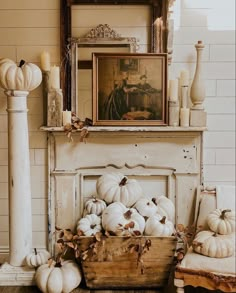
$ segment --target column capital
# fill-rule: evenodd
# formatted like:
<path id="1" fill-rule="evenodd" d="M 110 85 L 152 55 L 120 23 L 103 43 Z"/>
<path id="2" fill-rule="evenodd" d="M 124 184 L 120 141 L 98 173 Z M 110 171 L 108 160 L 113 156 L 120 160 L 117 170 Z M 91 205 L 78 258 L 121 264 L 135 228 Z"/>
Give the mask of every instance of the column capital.
<path id="1" fill-rule="evenodd" d="M 27 97 L 29 93 L 29 91 L 15 90 L 6 90 L 5 92 L 6 96 L 10 97 L 8 96 L 23 97 Z"/>

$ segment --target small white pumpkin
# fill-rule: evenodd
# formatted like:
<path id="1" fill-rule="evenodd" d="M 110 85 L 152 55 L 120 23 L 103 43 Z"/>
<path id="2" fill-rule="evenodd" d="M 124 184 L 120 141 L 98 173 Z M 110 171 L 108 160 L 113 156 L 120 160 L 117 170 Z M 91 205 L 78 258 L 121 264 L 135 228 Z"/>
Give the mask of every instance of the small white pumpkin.
<path id="1" fill-rule="evenodd" d="M 126 208 L 123 204 L 119 202 L 116 202 L 111 204 L 103 211 L 102 218 L 102 225 L 104 229 L 105 230 L 119 236 L 125 236 L 129 234 L 130 232 L 130 235 L 139 235 L 143 233 L 145 226 L 145 221 L 143 217 L 138 213 L 136 209 L 132 208 Z"/>
<path id="2" fill-rule="evenodd" d="M 101 215 L 103 211 L 106 207 L 107 206 L 105 201 L 101 199 L 99 199 L 95 197 L 93 197 L 85 202 L 84 209 L 85 210 L 84 215 L 91 214 L 95 214 L 99 216 Z"/>
<path id="3" fill-rule="evenodd" d="M 229 209 L 217 209 L 213 211 L 209 213 L 209 214 L 207 217 L 207 222 L 210 229 L 215 232 L 223 235 L 230 234 L 235 232 L 235 222 L 236 220 L 235 215 L 235 211 L 233 211 Z"/>
<path id="4" fill-rule="evenodd" d="M 231 256 L 234 252 L 234 240 L 235 234 L 233 237 L 233 234 L 229 235 L 220 235 L 214 232 L 210 231 L 200 231 L 196 236 L 192 244 L 193 248 L 194 251 L 200 254 L 211 257 L 216 258 L 222 258 Z"/>
<path id="5" fill-rule="evenodd" d="M 40 84 L 42 80 L 42 73 L 39 67 L 36 65 L 32 63 L 27 63 L 23 60 L 21 60 L 19 66 L 13 61 L 9 59 L 5 58 L 0 60 L 0 87 L 1 87 L 6 90 L 20 90 L 31 91 L 40 85 Z"/>
<path id="6" fill-rule="evenodd" d="M 101 218 L 95 214 L 89 214 L 79 220 L 77 226 L 77 231 L 81 231 L 85 236 L 90 236 L 94 235 L 102 230 L 101 222 Z"/>
<path id="7" fill-rule="evenodd" d="M 134 207 L 143 217 L 147 217 L 147 218 L 152 216 L 153 215 L 157 213 L 157 207 L 155 203 L 151 200 L 147 198 L 141 198 L 135 203 Z"/>
<path id="8" fill-rule="evenodd" d="M 142 198 L 143 193 L 142 189 L 137 180 L 133 179 L 129 179 L 121 173 L 110 173 L 102 175 L 98 179 L 96 185 L 97 193 L 99 197 L 104 200 L 109 204 L 113 202 L 119 202 L 123 203 L 127 207 L 131 207 L 141 196 Z"/>
<path id="9" fill-rule="evenodd" d="M 174 226 L 172 222 L 167 220 L 165 216 L 162 217 L 161 215 L 157 214 L 154 215 L 147 219 L 145 229 L 144 234 L 148 236 L 155 236 L 159 237 L 164 236 L 171 236 L 174 232 L 175 231 Z"/>
<path id="10" fill-rule="evenodd" d="M 37 268 L 39 266 L 47 263 L 49 258 L 50 258 L 50 254 L 49 252 L 45 250 L 38 252 L 36 248 L 34 248 L 34 253 L 29 253 L 31 254 L 27 255 L 25 260 L 28 267 L 33 268 Z"/>
<path id="11" fill-rule="evenodd" d="M 173 203 L 170 199 L 165 196 L 156 196 L 158 197 L 154 197 L 152 200 L 157 206 L 157 213 L 161 215 L 162 216 L 166 216 L 170 221 L 174 222 L 175 218 L 175 207 Z"/>
<path id="12" fill-rule="evenodd" d="M 35 280 L 36 284 L 40 290 L 44 293 L 69 293 L 74 289 L 79 286 L 80 282 L 81 282 L 82 276 L 81 272 L 77 264 L 71 260 L 69 260 L 59 263 L 54 262 L 51 264 L 45 264 L 40 266 L 37 270 L 35 276 Z"/>

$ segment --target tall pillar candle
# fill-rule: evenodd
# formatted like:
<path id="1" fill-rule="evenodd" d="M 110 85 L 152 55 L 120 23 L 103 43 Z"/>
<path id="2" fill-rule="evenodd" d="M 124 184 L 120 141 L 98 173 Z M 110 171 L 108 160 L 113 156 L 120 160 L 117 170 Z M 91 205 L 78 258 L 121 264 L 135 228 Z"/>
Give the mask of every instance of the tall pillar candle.
<path id="1" fill-rule="evenodd" d="M 169 83 L 169 100 L 172 101 L 177 101 L 178 99 L 178 79 L 173 79 L 175 80 L 170 80 Z"/>
<path id="2" fill-rule="evenodd" d="M 188 108 L 181 108 L 180 111 L 180 126 L 185 127 L 189 127 L 190 113 L 190 109 Z"/>
<path id="3" fill-rule="evenodd" d="M 180 75 L 180 86 L 188 86 L 189 84 L 189 71 L 187 70 L 181 70 Z"/>
<path id="4" fill-rule="evenodd" d="M 53 89 L 60 89 L 60 71 L 59 66 L 52 66 L 50 72 L 50 87 Z"/>
<path id="5" fill-rule="evenodd" d="M 8 128 L 8 158 L 9 170 L 8 174 L 9 178 L 9 213 L 10 259 L 9 261 L 12 266 L 23 266 L 25 258 L 31 252 L 32 246 L 32 221 L 31 200 L 30 177 L 29 143 L 28 133 L 27 108 L 26 98 L 29 92 L 25 91 L 12 91 L 10 90 L 5 92 L 7 96 Z"/>

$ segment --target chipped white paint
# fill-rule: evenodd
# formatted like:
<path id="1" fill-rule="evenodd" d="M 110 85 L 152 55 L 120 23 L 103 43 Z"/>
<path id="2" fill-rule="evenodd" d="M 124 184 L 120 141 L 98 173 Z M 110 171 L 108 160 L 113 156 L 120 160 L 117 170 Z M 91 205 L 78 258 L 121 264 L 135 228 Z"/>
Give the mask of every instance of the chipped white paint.
<path id="1" fill-rule="evenodd" d="M 193 222 L 193 204 L 195 200 L 196 187 L 202 183 L 202 135 L 204 128 L 191 128 L 187 131 L 179 127 L 157 127 L 154 131 L 154 127 L 143 127 L 139 128 L 131 127 L 107 127 L 91 127 L 86 142 L 80 142 L 80 131 L 73 132 L 73 142 L 69 142 L 62 129 L 43 128 L 48 131 L 49 141 L 49 221 L 51 229 L 49 235 L 49 247 L 53 253 L 55 242 L 55 227 L 74 229 L 77 221 L 82 215 L 84 201 L 92 195 L 96 194 L 96 181 L 99 176 L 107 172 L 119 171 L 124 174 L 138 179 L 147 196 L 164 195 L 168 197 L 176 204 L 176 222 L 187 225 Z"/>
<path id="2" fill-rule="evenodd" d="M 8 142 L 9 184 L 9 197 L 10 241 L 10 259 L 9 261 L 12 266 L 20 266 L 24 264 L 25 256 L 31 252 L 32 242 L 32 224 L 31 201 L 30 176 L 29 146 L 27 112 L 27 98 L 28 92 L 24 91 L 6 91 L 7 99 L 8 125 Z"/>

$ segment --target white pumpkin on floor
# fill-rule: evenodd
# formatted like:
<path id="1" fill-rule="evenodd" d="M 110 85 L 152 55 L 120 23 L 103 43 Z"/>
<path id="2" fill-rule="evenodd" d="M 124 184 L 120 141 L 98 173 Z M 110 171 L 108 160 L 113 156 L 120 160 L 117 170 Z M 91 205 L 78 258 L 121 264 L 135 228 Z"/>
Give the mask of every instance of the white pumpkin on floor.
<path id="1" fill-rule="evenodd" d="M 198 253 L 203 255 L 215 258 L 223 258 L 228 257 L 233 255 L 235 246 L 235 242 L 234 240 L 235 234 L 225 235 L 220 235 L 214 232 L 210 231 L 200 231 L 196 236 L 193 242 L 192 247 L 193 245 L 193 250 Z"/>
<path id="2" fill-rule="evenodd" d="M 82 278 L 81 272 L 77 264 L 70 260 L 58 263 L 54 262 L 50 264 L 41 265 L 37 270 L 35 276 L 35 280 L 36 284 L 40 290 L 44 293 L 69 293 L 74 289 L 79 286 Z"/>
<path id="3" fill-rule="evenodd" d="M 99 197 L 104 200 L 109 204 L 113 202 L 119 202 L 123 203 L 126 207 L 130 207 L 135 204 L 136 201 L 143 196 L 143 192 L 141 187 L 137 180 L 133 179 L 129 179 L 121 173 L 109 173 L 105 174 L 98 178 L 96 185 L 97 193 Z"/>
<path id="4" fill-rule="evenodd" d="M 101 222 L 101 218 L 95 214 L 89 214 L 79 220 L 77 226 L 77 231 L 83 232 L 81 233 L 86 236 L 90 236 L 94 235 L 102 230 Z"/>
<path id="5" fill-rule="evenodd" d="M 147 219 L 145 229 L 144 234 L 148 236 L 155 236 L 159 237 L 164 236 L 171 236 L 175 231 L 173 223 L 171 221 L 167 220 L 165 216 L 162 217 L 161 215 L 157 214 L 154 215 Z"/>
<path id="6" fill-rule="evenodd" d="M 105 230 L 119 236 L 125 236 L 129 234 L 132 235 L 140 235 L 143 233 L 145 226 L 145 219 L 138 213 L 136 209 L 130 208 L 130 209 L 126 207 L 121 203 L 120 202 L 116 202 L 111 204 L 103 211 L 102 218 L 102 225 L 104 229 Z"/>
<path id="7" fill-rule="evenodd" d="M 45 250 L 38 252 L 36 248 L 34 249 L 34 253 L 29 253 L 31 254 L 27 255 L 25 260 L 28 267 L 33 268 L 37 268 L 39 266 L 47 263 L 49 258 L 50 258 L 50 254 L 49 252 Z"/>
<path id="8" fill-rule="evenodd" d="M 210 229 L 215 232 L 220 234 L 225 235 L 230 234 L 235 232 L 235 223 L 236 219 L 235 215 L 235 211 L 228 209 L 217 209 L 211 212 L 210 212 L 207 218 L 207 222 Z"/>

